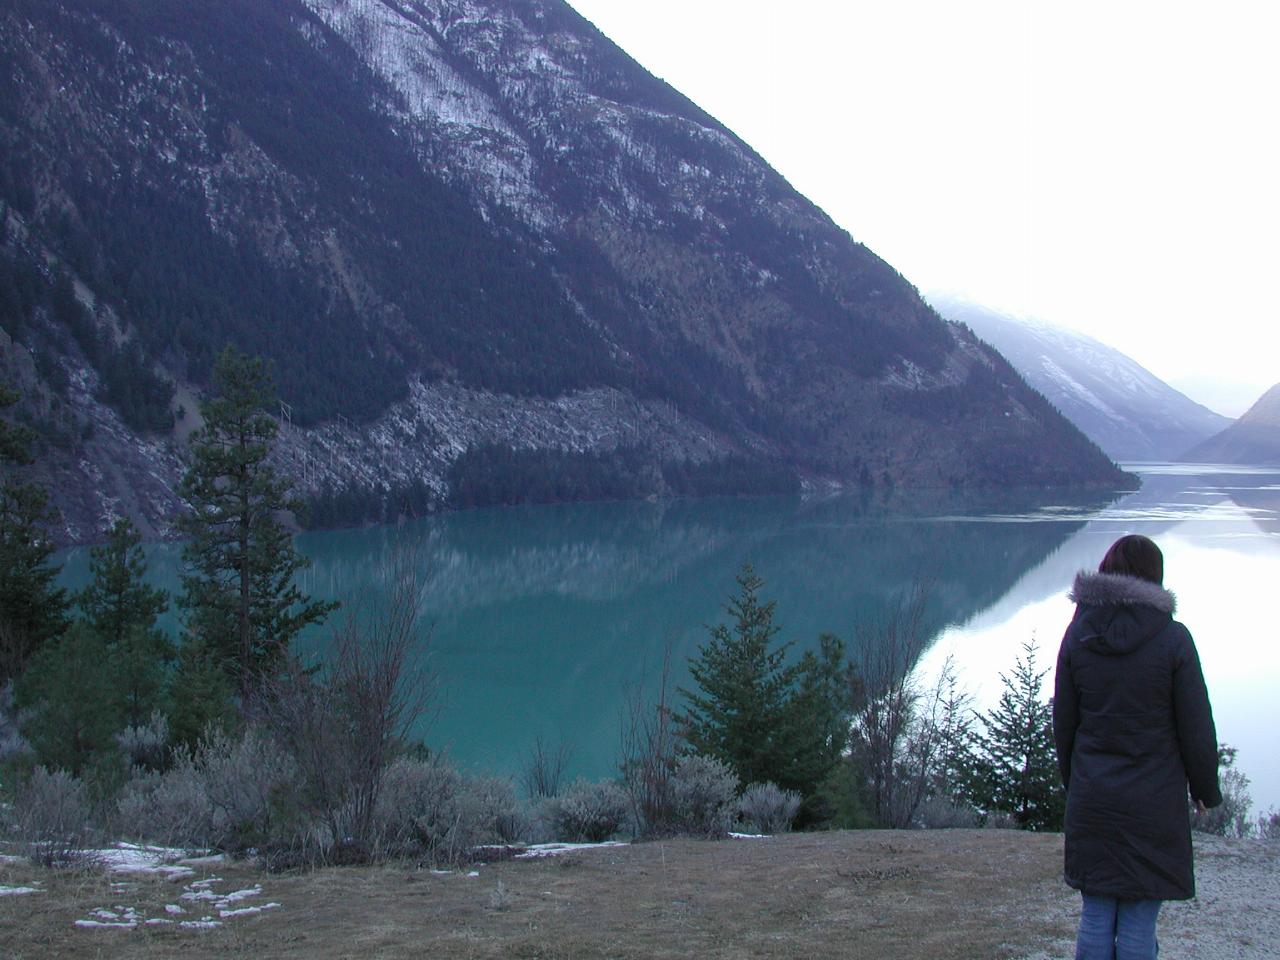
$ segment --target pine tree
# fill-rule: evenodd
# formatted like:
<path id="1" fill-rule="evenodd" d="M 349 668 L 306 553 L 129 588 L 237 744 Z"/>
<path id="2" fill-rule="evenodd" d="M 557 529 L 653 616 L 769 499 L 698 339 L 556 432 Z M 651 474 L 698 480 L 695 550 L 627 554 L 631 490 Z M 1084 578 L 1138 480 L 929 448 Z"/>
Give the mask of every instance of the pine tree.
<path id="1" fill-rule="evenodd" d="M 145 583 L 146 565 L 140 535 L 129 519 L 123 517 L 113 524 L 107 543 L 90 549 L 91 584 L 75 595 L 74 600 L 89 626 L 104 643 L 114 680 L 113 691 L 124 723 L 130 726 L 143 726 L 159 703 L 167 664 L 174 658 L 173 644 L 157 627 L 157 619 L 169 605 L 166 592 Z"/>
<path id="2" fill-rule="evenodd" d="M 188 635 L 178 652 L 177 664 L 166 690 L 164 711 L 168 719 L 170 739 L 175 746 L 194 748 L 210 729 L 231 729 L 235 716 L 232 688 L 227 673 L 214 652 L 197 636 Z"/>
<path id="3" fill-rule="evenodd" d="M 1065 802 L 1055 755 L 1052 731 L 1052 703 L 1040 700 L 1043 680 L 1048 671 L 1037 671 L 1034 643 L 1023 644 L 1024 656 L 1018 658 L 1012 673 L 1000 675 L 1004 688 L 997 706 L 984 717 L 985 733 L 981 738 L 975 799 L 986 809 L 1011 813 L 1022 828 L 1032 830 L 1061 830 Z"/>
<path id="4" fill-rule="evenodd" d="M 89 624 L 110 648 L 121 646 L 132 629 L 155 630 L 158 617 L 168 608 L 167 592 L 145 583 L 146 561 L 141 545 L 141 536 L 129 518 L 120 518 L 112 525 L 107 543 L 90 550 L 90 584 L 74 596 L 74 601 Z"/>
<path id="5" fill-rule="evenodd" d="M 15 706 L 31 713 L 31 719 L 23 725 L 23 732 L 35 749 L 40 762 L 50 767 L 61 767 L 79 776 L 96 758 L 115 750 L 114 736 L 122 724 L 114 691 L 112 670 L 103 668 L 109 662 L 105 644 L 87 624 L 75 623 L 61 636 L 49 642 L 33 655 L 27 668 L 15 687 Z"/>
<path id="6" fill-rule="evenodd" d="M 701 693 L 680 689 L 689 706 L 680 720 L 684 736 L 692 752 L 726 762 L 743 784 L 773 781 L 784 761 L 780 734 L 787 720 L 787 700 L 797 676 L 797 667 L 785 665 L 788 644 L 774 644 L 779 628 L 773 623 L 774 601 L 762 602 L 758 594 L 763 582 L 747 564 L 736 578 L 740 591 L 724 608 L 733 622 L 732 629 L 723 623 L 710 627 L 710 638 L 688 668 Z"/>
<path id="7" fill-rule="evenodd" d="M 838 765 L 849 742 L 851 715 L 861 691 L 861 681 L 853 667 L 846 659 L 844 642 L 832 634 L 823 634 L 819 639 L 819 652 L 806 651 L 798 664 L 796 689 L 786 702 L 785 720 L 783 729 L 786 765 L 775 781 L 779 786 L 799 792 L 805 798 L 812 796 Z"/>
<path id="8" fill-rule="evenodd" d="M 0 686 L 21 674 L 31 656 L 44 644 L 64 631 L 67 625 L 67 601 L 65 591 L 53 585 L 59 569 L 48 562 L 55 548 L 46 531 L 57 515 L 49 506 L 47 493 L 39 485 L 23 481 L 12 473 L 13 466 L 32 463 L 29 447 L 34 435 L 25 427 L 0 420 L 0 463 L 5 466 L 5 475 L 0 482 Z M 18 398 L 17 393 L 0 384 L 0 408 L 11 406 Z"/>
<path id="9" fill-rule="evenodd" d="M 308 624 L 322 621 L 336 605 L 309 600 L 294 583 L 294 575 L 310 562 L 294 548 L 291 535 L 278 517 L 298 506 L 289 494 L 289 482 L 279 476 L 267 461 L 277 430 L 277 422 L 264 412 L 271 400 L 262 360 L 248 357 L 229 347 L 220 354 L 214 369 L 212 395 L 201 407 L 204 425 L 191 436 L 192 462 L 179 488 L 190 509 L 180 523 L 189 540 L 184 549 L 183 597 L 188 629 L 204 640 L 230 671 L 244 697 L 250 694 L 258 679 L 277 668 L 295 635 Z"/>

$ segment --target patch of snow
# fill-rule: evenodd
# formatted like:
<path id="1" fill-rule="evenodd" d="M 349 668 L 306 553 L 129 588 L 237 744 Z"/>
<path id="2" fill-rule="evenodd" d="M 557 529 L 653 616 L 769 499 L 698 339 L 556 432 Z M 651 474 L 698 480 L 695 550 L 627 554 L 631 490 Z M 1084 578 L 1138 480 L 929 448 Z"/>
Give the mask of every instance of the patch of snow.
<path id="1" fill-rule="evenodd" d="M 271 902 L 260 906 L 252 906 L 229 910 L 220 910 L 219 915 L 222 919 L 258 914 L 265 910 L 277 908 L 282 905 L 277 902 Z"/>
<path id="2" fill-rule="evenodd" d="M 1104 400 L 1075 379 L 1048 356 L 1042 356 L 1041 365 L 1046 375 L 1068 392 L 1073 394 L 1080 400 L 1110 417 L 1119 417 L 1115 412 Z"/>
<path id="3" fill-rule="evenodd" d="M 116 847 L 89 851 L 88 856 L 95 861 L 101 863 L 113 872 L 158 874 L 174 879 L 194 875 L 195 871 L 192 866 L 177 863 L 187 857 L 189 851 L 183 849 L 119 843 Z"/>
<path id="4" fill-rule="evenodd" d="M 281 907 L 280 903 L 274 902 L 258 905 L 232 906 L 253 897 L 262 895 L 261 885 L 220 894 L 211 887 L 222 880 L 217 876 L 188 883 L 179 899 L 185 901 L 207 903 L 210 909 L 217 912 L 218 919 L 209 913 L 196 919 L 185 920 L 173 919 L 187 914 L 187 909 L 179 904 L 165 904 L 163 909 L 168 916 L 146 918 L 133 907 L 117 905 L 114 909 L 105 907 L 92 911 L 88 918 L 74 921 L 75 926 L 83 928 L 134 928 L 141 924 L 148 926 L 175 926 L 186 929 L 209 929 L 223 926 L 223 920 L 259 914 L 266 910 Z"/>
<path id="5" fill-rule="evenodd" d="M 193 857 L 186 857 L 179 861 L 182 865 L 197 866 L 202 866 L 226 862 L 226 854 L 214 854 L 212 855 Z"/>
<path id="6" fill-rule="evenodd" d="M 623 841 L 608 841 L 599 843 L 550 843 L 531 845 L 523 852 L 516 855 L 513 859 L 533 859 L 558 855 L 575 851 L 628 846 L 629 844 Z"/>
<path id="7" fill-rule="evenodd" d="M 45 892 L 35 887 L 22 887 L 0 886 L 0 896 L 8 896 L 34 894 Z"/>
<path id="8" fill-rule="evenodd" d="M 771 838 L 771 835 L 759 834 L 753 834 L 734 832 L 730 832 L 728 837 L 738 839 L 767 839 Z"/>

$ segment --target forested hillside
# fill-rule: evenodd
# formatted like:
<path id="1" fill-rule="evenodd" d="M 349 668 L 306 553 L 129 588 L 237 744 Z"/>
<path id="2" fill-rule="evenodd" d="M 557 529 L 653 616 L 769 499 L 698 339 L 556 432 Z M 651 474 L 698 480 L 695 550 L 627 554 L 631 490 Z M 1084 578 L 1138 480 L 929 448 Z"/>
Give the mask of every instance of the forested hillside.
<path id="1" fill-rule="evenodd" d="M 270 360 L 282 401 L 281 463 L 313 497 L 368 502 L 401 489 L 428 489 L 432 503 L 459 499 L 448 480 L 460 455 L 496 445 L 557 455 L 520 458 L 500 487 L 517 487 L 564 456 L 604 464 L 635 455 L 647 464 L 642 495 L 761 487 L 748 470 L 728 469 L 721 480 L 682 481 L 713 464 L 751 464 L 796 482 L 945 485 L 1124 483 L 1116 468 L 981 342 L 939 318 L 896 271 L 831 222 L 730 131 L 635 63 L 560 0 L 171 0 L 9 0 L 0 11 L 0 268 L 5 276 L 0 322 L 13 341 L 1 372 L 15 380 L 30 366 L 23 413 L 58 442 L 50 464 L 69 539 L 93 537 L 119 511 L 161 534 L 173 509 L 174 466 L 216 354 L 227 343 Z"/>

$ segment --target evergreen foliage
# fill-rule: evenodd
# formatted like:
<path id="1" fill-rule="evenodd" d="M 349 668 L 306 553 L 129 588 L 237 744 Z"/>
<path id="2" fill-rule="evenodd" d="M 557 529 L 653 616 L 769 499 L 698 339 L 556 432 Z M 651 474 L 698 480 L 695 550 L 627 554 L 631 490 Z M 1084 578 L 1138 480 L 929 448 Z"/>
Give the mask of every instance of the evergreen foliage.
<path id="1" fill-rule="evenodd" d="M 1012 671 L 1001 675 L 1003 689 L 998 705 L 984 717 L 985 730 L 978 742 L 978 755 L 976 759 L 975 799 L 979 808 L 1011 814 L 1021 828 L 1032 830 L 1061 830 L 1065 806 L 1065 796 L 1056 759 L 1052 730 L 1052 704 L 1041 699 L 1043 680 L 1048 671 L 1037 671 L 1034 643 L 1027 642 Z"/>
<path id="2" fill-rule="evenodd" d="M 47 533 L 47 527 L 57 516 L 49 506 L 47 492 L 38 485 L 21 479 L 12 468 L 32 462 L 29 447 L 33 435 L 29 429 L 0 418 L 0 512 L 0 686 L 21 674 L 29 658 L 44 644 L 66 628 L 66 593 L 53 585 L 59 569 L 48 562 L 55 548 Z M 17 393 L 0 384 L 0 410 L 17 402 Z"/>
<path id="3" fill-rule="evenodd" d="M 787 702 L 798 677 L 798 668 L 785 664 L 790 643 L 775 643 L 779 628 L 773 621 L 775 602 L 762 600 L 759 593 L 764 581 L 747 564 L 736 578 L 740 592 L 729 600 L 725 608 L 733 626 L 722 623 L 709 627 L 710 641 L 700 646 L 697 657 L 688 666 L 699 693 L 680 688 L 688 706 L 681 720 L 684 735 L 691 752 L 725 762 L 743 783 L 772 782 L 784 784 L 775 771 L 787 765 L 786 745 L 781 735 L 787 724 Z"/>
<path id="4" fill-rule="evenodd" d="M 83 623 L 75 623 L 60 636 L 41 647 L 34 655 L 15 687 L 15 704 L 19 709 L 30 710 L 32 715 L 22 730 L 44 765 L 67 769 L 78 776 L 99 758 L 115 749 L 114 735 L 122 725 L 110 656 L 106 645 L 96 633 Z"/>
<path id="5" fill-rule="evenodd" d="M 502 444 L 486 444 L 467 450 L 452 463 L 447 474 L 451 505 L 462 508 L 502 505 L 550 503 L 580 500 L 615 500 L 638 499 L 657 492 L 657 478 L 641 448 L 625 447 L 611 452 L 597 453 L 547 449 L 518 449 Z"/>
<path id="6" fill-rule="evenodd" d="M 233 688 L 223 664 L 215 652 L 200 637 L 189 634 L 178 649 L 176 665 L 165 690 L 163 708 L 168 719 L 170 738 L 174 746 L 194 749 L 210 730 L 229 731 L 235 724 L 236 714 Z"/>
<path id="7" fill-rule="evenodd" d="M 89 570 L 92 582 L 72 598 L 85 619 L 111 649 L 122 645 L 129 633 L 136 628 L 146 631 L 155 631 L 158 617 L 169 607 L 166 591 L 145 584 L 146 562 L 141 545 L 141 536 L 129 518 L 118 518 L 112 527 L 105 544 L 91 548 Z"/>
<path id="8" fill-rule="evenodd" d="M 192 461 L 179 489 L 191 510 L 180 519 L 180 527 L 190 539 L 183 550 L 184 571 L 181 604 L 186 612 L 188 629 L 205 642 L 232 674 L 242 695 L 248 696 L 261 676 L 268 675 L 280 664 L 294 636 L 306 625 L 322 621 L 336 605 L 309 599 L 294 583 L 294 575 L 310 562 L 297 551 L 279 515 L 296 505 L 289 495 L 289 481 L 280 478 L 267 461 L 278 424 L 263 411 L 271 400 L 264 363 L 227 347 L 217 359 L 212 396 L 200 407 L 205 424 L 191 436 Z"/>
<path id="9" fill-rule="evenodd" d="M 797 663 L 787 664 L 790 643 L 775 642 L 780 629 L 774 622 L 775 602 L 761 599 L 762 580 L 748 564 L 736 578 L 740 590 L 724 607 L 732 623 L 709 627 L 710 637 L 688 667 L 698 690 L 680 690 L 688 705 L 678 722 L 690 752 L 726 763 L 743 785 L 770 782 L 808 797 L 814 794 L 838 762 L 847 740 L 851 668 L 845 663 L 843 643 L 830 634 L 821 637 L 819 654 L 807 653 Z"/>
<path id="10" fill-rule="evenodd" d="M 452 463 L 447 474 L 450 505 L 460 508 L 505 505 L 603 500 L 631 500 L 654 496 L 709 496 L 798 494 L 800 482 L 792 469 L 784 464 L 761 457 L 730 455 L 700 462 L 668 461 L 655 468 L 656 453 L 646 446 L 627 446 L 604 452 L 514 448 L 503 444 L 484 444 L 466 451 Z"/>
<path id="11" fill-rule="evenodd" d="M 438 502 L 433 490 L 421 479 L 406 483 L 369 487 L 352 485 L 339 488 L 327 487 L 307 498 L 298 519 L 309 529 L 330 529 L 367 523 L 382 524 L 394 523 L 403 518 L 416 518 L 426 515 Z"/>

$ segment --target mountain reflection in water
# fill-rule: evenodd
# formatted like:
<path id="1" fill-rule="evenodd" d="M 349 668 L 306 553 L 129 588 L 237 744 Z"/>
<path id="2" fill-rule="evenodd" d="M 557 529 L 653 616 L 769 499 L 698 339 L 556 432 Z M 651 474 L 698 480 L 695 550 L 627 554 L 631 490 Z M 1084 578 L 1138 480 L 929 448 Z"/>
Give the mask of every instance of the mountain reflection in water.
<path id="1" fill-rule="evenodd" d="M 1280 576 L 1280 479 L 1276 472 L 1141 465 L 1143 489 L 1120 497 L 1040 491 L 959 495 L 932 491 L 900 493 L 889 503 L 855 496 L 561 505 L 474 511 L 437 516 L 396 527 L 305 534 L 298 546 L 315 561 L 301 583 L 308 592 L 354 604 L 379 601 L 378 574 L 396 549 L 412 549 L 425 570 L 426 657 L 437 684 L 439 708 L 423 739 L 465 767 L 501 774 L 517 774 L 536 737 L 571 745 L 573 773 L 598 778 L 614 774 L 622 708 L 637 686 L 652 692 L 670 648 L 674 687 L 688 683 L 687 665 L 736 587 L 734 577 L 748 561 L 765 580 L 764 596 L 776 601 L 780 638 L 809 649 L 825 631 L 852 641 L 855 626 L 885 614 L 918 579 L 930 588 L 925 627 L 936 642 L 921 664 L 925 676 L 951 651 L 982 706 L 991 704 L 1023 641 L 1036 640 L 1042 668 L 1050 669 L 1071 608 L 1064 596 L 1077 569 L 1095 566 L 1108 545 L 1126 531 L 1152 535 L 1166 551 L 1168 580 L 1201 647 L 1222 739 L 1236 745 L 1261 805 L 1280 803 L 1280 778 L 1265 743 L 1278 718 L 1268 701 L 1280 678 L 1272 626 L 1263 645 L 1242 624 L 1269 625 L 1273 616 L 1259 606 Z M 155 582 L 174 589 L 178 551 L 172 544 L 149 547 Z M 81 584 L 87 572 L 87 550 L 68 553 L 63 582 Z M 306 639 L 313 655 L 322 658 L 328 634 L 322 628 Z M 1273 576 L 1270 586 L 1251 596 L 1252 576 Z"/>

